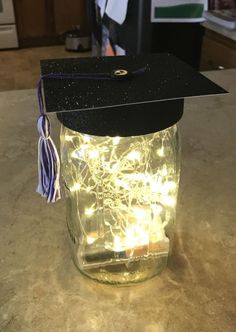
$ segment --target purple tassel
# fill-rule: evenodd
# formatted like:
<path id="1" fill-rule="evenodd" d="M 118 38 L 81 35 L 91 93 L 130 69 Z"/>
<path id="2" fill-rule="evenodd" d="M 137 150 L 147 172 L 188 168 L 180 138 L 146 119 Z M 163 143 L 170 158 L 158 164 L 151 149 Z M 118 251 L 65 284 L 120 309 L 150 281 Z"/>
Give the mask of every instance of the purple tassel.
<path id="1" fill-rule="evenodd" d="M 38 129 L 40 136 L 38 144 L 38 173 L 39 179 L 38 183 L 37 192 L 42 196 L 46 198 L 48 203 L 56 201 L 61 198 L 60 187 L 60 161 L 58 153 L 55 145 L 52 140 L 50 136 L 50 123 L 48 117 L 45 115 L 41 115 L 38 120 Z"/>
<path id="2" fill-rule="evenodd" d="M 55 202 L 61 198 L 60 181 L 60 159 L 55 145 L 53 141 L 50 136 L 50 123 L 48 117 L 44 113 L 44 104 L 42 96 L 42 77 L 38 83 L 38 96 L 39 108 L 41 115 L 39 116 L 37 125 L 40 136 L 38 143 L 38 186 L 36 191 L 42 196 L 46 198 L 48 203 Z"/>

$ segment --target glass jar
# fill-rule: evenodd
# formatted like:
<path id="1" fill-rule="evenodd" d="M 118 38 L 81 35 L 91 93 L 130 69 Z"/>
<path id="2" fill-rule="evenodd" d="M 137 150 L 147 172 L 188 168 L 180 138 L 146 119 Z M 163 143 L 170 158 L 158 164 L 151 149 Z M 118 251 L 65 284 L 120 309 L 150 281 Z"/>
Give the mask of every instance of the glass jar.
<path id="1" fill-rule="evenodd" d="M 155 133 L 140 136 L 122 137 L 106 137 L 83 134 L 61 126 L 61 144 L 62 172 L 65 186 L 67 201 L 67 223 L 74 262 L 81 272 L 90 277 L 99 281 L 112 284 L 122 284 L 143 281 L 156 275 L 165 268 L 172 246 L 180 168 L 180 149 L 178 129 L 176 124 L 166 129 Z"/>

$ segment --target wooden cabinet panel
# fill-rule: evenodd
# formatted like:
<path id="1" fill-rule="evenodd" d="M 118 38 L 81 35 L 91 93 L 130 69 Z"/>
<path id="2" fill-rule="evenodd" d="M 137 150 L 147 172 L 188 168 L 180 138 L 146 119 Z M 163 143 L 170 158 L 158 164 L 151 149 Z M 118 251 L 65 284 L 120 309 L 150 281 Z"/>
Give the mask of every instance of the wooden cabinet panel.
<path id="1" fill-rule="evenodd" d="M 213 32 L 207 31 L 206 35 L 204 36 L 202 48 L 201 65 L 201 70 L 210 70 L 223 69 L 236 68 L 236 42 L 218 34 Z"/>
<path id="2" fill-rule="evenodd" d="M 60 35 L 63 33 L 74 25 L 80 25 L 83 32 L 87 32 L 86 0 L 14 0 L 14 4 L 15 10 L 17 27 L 20 46 L 50 45 L 63 43 L 63 39 Z"/>
<path id="3" fill-rule="evenodd" d="M 19 37 L 23 39 L 29 37 L 36 37 L 48 35 L 54 35 L 54 21 L 52 15 L 49 14 L 52 8 L 52 4 L 50 0 L 16 0 L 14 4 L 15 8 L 16 18 Z"/>
<path id="4" fill-rule="evenodd" d="M 87 23 L 86 4 L 86 0 L 54 0 L 54 12 L 55 24 L 56 34 L 60 34 L 71 28 L 74 25 L 80 25 L 82 31 L 85 32 L 87 31 Z"/>

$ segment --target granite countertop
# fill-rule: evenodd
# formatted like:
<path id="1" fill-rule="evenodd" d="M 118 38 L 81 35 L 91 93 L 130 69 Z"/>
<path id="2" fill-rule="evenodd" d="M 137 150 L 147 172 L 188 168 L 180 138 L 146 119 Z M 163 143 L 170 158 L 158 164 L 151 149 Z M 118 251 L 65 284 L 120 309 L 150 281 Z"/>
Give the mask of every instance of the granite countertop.
<path id="1" fill-rule="evenodd" d="M 203 23 L 202 22 L 202 26 L 217 33 L 230 39 L 233 41 L 236 41 L 236 30 L 227 29 L 222 26 L 213 23 L 207 20 Z"/>
<path id="2" fill-rule="evenodd" d="M 235 331 L 236 325 L 236 150 L 236 70 L 225 70 L 205 74 L 230 91 L 229 95 L 217 96 L 187 100 L 185 104 L 185 113 L 180 125 L 182 134 L 182 170 L 177 213 L 177 228 L 173 255 L 169 261 L 168 267 L 161 275 L 143 283 L 129 287 L 116 287 L 97 283 L 81 275 L 74 266 L 70 258 L 65 221 L 65 200 L 49 206 L 35 192 L 37 177 L 37 144 L 38 136 L 36 128 L 37 111 L 36 90 L 13 91 L 0 93 L 0 179 L 0 235 L 0 331 L 70 332 L 163 332 L 198 332 Z M 55 121 L 54 126 L 57 132 L 59 126 Z"/>

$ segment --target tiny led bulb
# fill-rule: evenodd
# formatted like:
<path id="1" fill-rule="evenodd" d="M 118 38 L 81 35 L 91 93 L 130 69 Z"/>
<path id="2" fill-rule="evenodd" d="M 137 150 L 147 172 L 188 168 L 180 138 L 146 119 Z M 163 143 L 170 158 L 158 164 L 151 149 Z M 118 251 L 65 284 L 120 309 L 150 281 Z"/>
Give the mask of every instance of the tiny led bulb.
<path id="1" fill-rule="evenodd" d="M 69 135 L 65 135 L 65 141 L 70 142 L 74 141 L 73 140 L 73 138 L 74 136 Z"/>
<path id="2" fill-rule="evenodd" d="M 127 190 L 131 189 L 130 188 L 128 182 L 124 181 L 125 180 L 115 179 L 115 183 L 116 187 L 121 187 Z"/>
<path id="3" fill-rule="evenodd" d="M 87 192 L 91 192 L 92 188 L 91 186 L 87 186 L 85 190 Z"/>
<path id="4" fill-rule="evenodd" d="M 164 155 L 164 147 L 161 147 L 161 148 L 157 150 L 157 154 L 159 157 L 163 157 Z"/>
<path id="5" fill-rule="evenodd" d="M 132 173 L 134 174 L 130 174 L 126 177 L 131 181 L 141 181 L 146 182 L 147 180 L 147 176 L 143 173 Z"/>
<path id="6" fill-rule="evenodd" d="M 91 208 L 86 208 L 85 211 L 85 215 L 88 216 L 92 216 L 93 215 L 95 211 L 93 207 L 89 207 Z"/>
<path id="7" fill-rule="evenodd" d="M 162 202 L 163 204 L 168 206 L 173 207 L 176 205 L 176 199 L 170 196 L 165 196 L 163 197 L 162 198 Z"/>
<path id="8" fill-rule="evenodd" d="M 160 214 L 163 210 L 162 206 L 158 204 L 152 204 L 151 206 L 154 213 Z"/>
<path id="9" fill-rule="evenodd" d="M 88 153 L 90 158 L 93 159 L 94 159 L 98 158 L 99 154 L 99 151 L 97 150 L 90 150 Z"/>
<path id="10" fill-rule="evenodd" d="M 89 143 L 90 141 L 90 137 L 86 135 L 84 135 L 83 138 L 84 142 Z"/>
<path id="11" fill-rule="evenodd" d="M 89 245 L 94 243 L 95 242 L 97 238 L 89 236 L 88 235 L 86 239 L 87 241 L 87 242 Z"/>
<path id="12" fill-rule="evenodd" d="M 168 173 L 166 165 L 164 165 L 161 171 L 161 175 L 163 176 L 167 176 Z"/>
<path id="13" fill-rule="evenodd" d="M 141 159 L 140 158 L 140 152 L 138 151 L 131 151 L 128 155 L 127 157 L 128 159 L 133 161 Z"/>
<path id="14" fill-rule="evenodd" d="M 112 171 L 115 171 L 119 169 L 119 163 L 117 162 L 118 163 L 114 163 L 111 167 Z"/>
<path id="15" fill-rule="evenodd" d="M 77 159 L 78 157 L 78 152 L 76 150 L 71 153 L 71 157 Z"/>
<path id="16" fill-rule="evenodd" d="M 118 145 L 121 139 L 121 137 L 117 136 L 115 137 L 113 137 L 112 140 L 113 145 Z"/>
<path id="17" fill-rule="evenodd" d="M 146 212 L 145 210 L 141 208 L 136 208 L 136 207 L 132 209 L 134 214 L 137 219 L 141 219 L 142 220 L 146 218 Z"/>
<path id="18" fill-rule="evenodd" d="M 84 157 L 85 153 L 86 145 L 81 145 L 79 149 L 74 150 L 71 154 L 71 157 L 74 159 L 80 159 Z"/>
<path id="19" fill-rule="evenodd" d="M 79 191 L 81 187 L 82 186 L 78 183 L 74 183 L 74 184 L 70 189 L 71 192 Z"/>
<path id="20" fill-rule="evenodd" d="M 82 150 L 86 150 L 87 149 L 87 145 L 86 144 L 82 144 L 81 146 L 80 144 L 80 149 Z"/>
<path id="21" fill-rule="evenodd" d="M 166 186 L 168 190 L 172 190 L 176 189 L 176 183 L 173 181 L 169 181 L 165 183 L 165 187 Z"/>
<path id="22" fill-rule="evenodd" d="M 123 250 L 121 240 L 119 236 L 114 236 L 114 251 L 119 252 Z"/>

